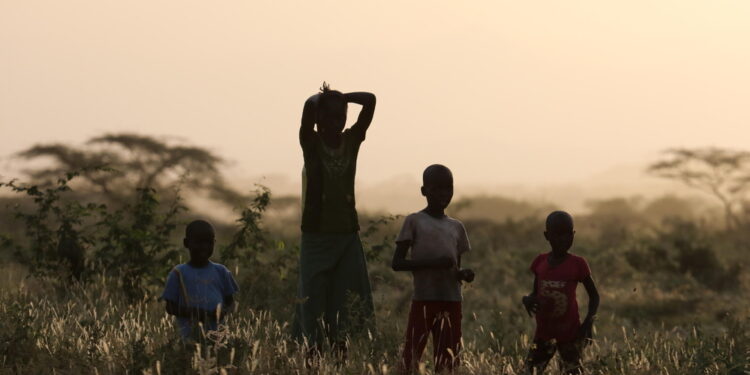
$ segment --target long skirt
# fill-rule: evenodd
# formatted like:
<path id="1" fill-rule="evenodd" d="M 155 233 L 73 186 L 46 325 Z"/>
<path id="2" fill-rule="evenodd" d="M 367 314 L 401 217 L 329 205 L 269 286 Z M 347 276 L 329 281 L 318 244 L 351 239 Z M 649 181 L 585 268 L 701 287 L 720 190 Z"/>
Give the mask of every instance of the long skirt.
<path id="1" fill-rule="evenodd" d="M 299 340 L 307 340 L 309 345 L 319 348 L 327 341 L 332 345 L 339 345 L 350 335 L 363 332 L 373 321 L 373 306 L 371 290 L 363 249 L 358 232 L 343 234 L 313 233 L 302 233 L 300 250 L 298 294 L 294 327 L 294 335 Z"/>

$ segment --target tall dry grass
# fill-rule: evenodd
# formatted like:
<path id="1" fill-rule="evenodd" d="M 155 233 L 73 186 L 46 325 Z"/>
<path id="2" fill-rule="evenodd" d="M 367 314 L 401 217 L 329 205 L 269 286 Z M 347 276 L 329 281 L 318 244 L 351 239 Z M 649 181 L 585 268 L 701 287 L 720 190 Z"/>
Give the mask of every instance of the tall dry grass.
<path id="1" fill-rule="evenodd" d="M 226 323 L 226 329 L 202 343 L 186 344 L 178 340 L 172 319 L 165 314 L 163 306 L 151 294 L 131 304 L 111 285 L 117 282 L 103 275 L 87 285 L 71 284 L 61 288 L 52 280 L 27 279 L 18 267 L 8 265 L 2 269 L 3 278 L 0 296 L 0 372 L 5 373 L 40 374 L 44 373 L 77 374 L 85 373 L 116 374 L 395 374 L 405 317 L 380 304 L 377 314 L 377 329 L 352 339 L 347 360 L 325 352 L 312 369 L 305 367 L 306 350 L 290 340 L 288 322 L 265 311 L 256 311 L 240 305 Z M 750 369 L 750 336 L 747 321 L 733 321 L 727 329 L 705 332 L 700 326 L 638 329 L 616 325 L 616 320 L 604 317 L 599 323 L 600 330 L 611 333 L 599 336 L 596 342 L 586 350 L 584 360 L 590 374 L 747 374 Z M 511 326 L 513 321 L 499 313 L 495 324 L 506 325 L 503 329 L 494 329 L 470 313 L 465 317 L 464 346 L 459 374 L 519 374 L 529 342 L 529 324 L 520 329 L 523 333 L 511 338 L 509 333 L 519 328 Z M 420 374 L 432 374 L 430 355 L 425 355 Z M 547 371 L 554 374 L 558 367 L 554 362 Z"/>

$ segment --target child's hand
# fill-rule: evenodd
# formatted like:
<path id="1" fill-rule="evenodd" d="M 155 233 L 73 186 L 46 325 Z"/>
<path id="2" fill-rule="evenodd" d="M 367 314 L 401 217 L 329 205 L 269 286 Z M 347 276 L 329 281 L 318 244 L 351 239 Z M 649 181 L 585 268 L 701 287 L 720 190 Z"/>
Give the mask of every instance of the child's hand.
<path id="1" fill-rule="evenodd" d="M 462 280 L 470 283 L 473 282 L 473 281 L 475 277 L 475 273 L 470 269 L 462 269 L 458 271 L 459 280 Z"/>
<path id="2" fill-rule="evenodd" d="M 589 345 L 592 341 L 593 333 L 593 319 L 587 318 L 581 325 L 578 332 L 579 337 L 583 342 L 585 346 Z"/>
<path id="3" fill-rule="evenodd" d="M 537 313 L 539 307 L 539 303 L 536 297 L 531 295 L 530 295 L 522 297 L 522 302 L 529 316 L 531 316 Z"/>

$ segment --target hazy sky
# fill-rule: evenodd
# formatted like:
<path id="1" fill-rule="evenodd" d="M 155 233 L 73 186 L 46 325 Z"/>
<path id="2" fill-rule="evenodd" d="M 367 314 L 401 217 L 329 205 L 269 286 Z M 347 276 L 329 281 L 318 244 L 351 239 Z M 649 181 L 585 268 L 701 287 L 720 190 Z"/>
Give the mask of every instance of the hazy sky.
<path id="1" fill-rule="evenodd" d="M 303 101 L 325 80 L 342 91 L 367 90 L 378 95 L 378 108 L 359 162 L 359 181 L 376 181 L 403 174 L 418 175 L 425 166 L 439 161 L 453 168 L 456 178 L 474 183 L 516 183 L 533 184 L 573 182 L 615 166 L 648 162 L 664 147 L 710 145 L 750 149 L 750 1 L 677 0 L 673 1 L 404 1 L 72 1 L 0 0 L 0 148 L 3 157 L 38 142 L 80 142 L 100 133 L 129 131 L 161 136 L 177 136 L 208 147 L 236 163 L 243 178 L 263 174 L 284 174 L 298 179 L 302 163 L 297 134 Z"/>

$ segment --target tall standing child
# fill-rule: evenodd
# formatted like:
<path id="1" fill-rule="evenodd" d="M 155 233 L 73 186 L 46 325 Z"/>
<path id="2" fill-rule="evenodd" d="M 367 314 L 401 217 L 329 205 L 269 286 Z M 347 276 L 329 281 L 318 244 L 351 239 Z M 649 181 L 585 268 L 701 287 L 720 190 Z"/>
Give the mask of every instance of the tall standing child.
<path id="1" fill-rule="evenodd" d="M 523 297 L 522 302 L 530 316 L 536 314 L 536 330 L 533 343 L 526 360 L 526 373 L 541 375 L 556 351 L 560 354 L 565 374 L 582 374 L 581 353 L 584 346 L 589 343 L 592 337 L 592 329 L 599 303 L 599 295 L 586 260 L 582 257 L 568 253 L 573 243 L 575 231 L 572 218 L 568 213 L 561 211 L 554 211 L 547 217 L 544 235 L 551 247 L 551 251 L 537 256 L 533 261 L 530 268 L 535 277 L 532 293 Z M 589 300 L 588 313 L 582 324 L 579 319 L 579 312 L 576 296 L 576 289 L 579 282 L 583 284 L 588 294 Z"/>
<path id="2" fill-rule="evenodd" d="M 239 289 L 230 271 L 223 265 L 209 261 L 214 249 L 215 239 L 214 230 L 210 223 L 202 220 L 195 220 L 187 225 L 183 242 L 184 246 L 189 250 L 190 258 L 189 262 L 177 266 L 169 273 L 161 299 L 165 300 L 167 313 L 175 316 L 181 337 L 197 340 L 202 337 L 201 324 L 203 331 L 216 331 L 223 317 L 232 307 L 234 303 L 234 295 Z"/>
<path id="3" fill-rule="evenodd" d="M 319 350 L 326 341 L 343 351 L 346 334 L 359 328 L 359 324 L 371 319 L 373 311 L 371 292 L 365 258 L 358 232 L 359 228 L 357 212 L 355 206 L 354 185 L 358 152 L 373 118 L 376 101 L 374 94 L 364 92 L 342 93 L 331 89 L 324 82 L 321 92 L 309 98 L 304 105 L 299 136 L 304 158 L 302 202 L 302 231 L 299 267 L 298 302 L 295 323 L 295 335 L 308 341 L 313 350 Z M 348 103 L 354 103 L 362 106 L 358 119 L 349 129 L 345 130 Z M 350 311 L 352 307 L 357 307 L 357 311 Z"/>
<path id="4" fill-rule="evenodd" d="M 462 302 L 461 281 L 473 282 L 474 274 L 470 269 L 461 269 L 461 256 L 471 249 L 463 223 L 446 215 L 444 211 L 451 201 L 453 194 L 453 177 L 451 171 L 443 165 L 431 165 L 423 173 L 422 195 L 426 197 L 427 207 L 421 211 L 407 216 L 396 242 L 397 247 L 392 262 L 392 268 L 396 271 L 411 271 L 413 275 L 413 295 L 411 309 L 409 314 L 401 366 L 402 373 L 410 373 L 416 368 L 431 333 L 433 338 L 435 373 L 445 369 L 451 370 L 459 364 L 459 356 L 461 337 Z M 411 248 L 411 259 L 405 258 Z"/>

